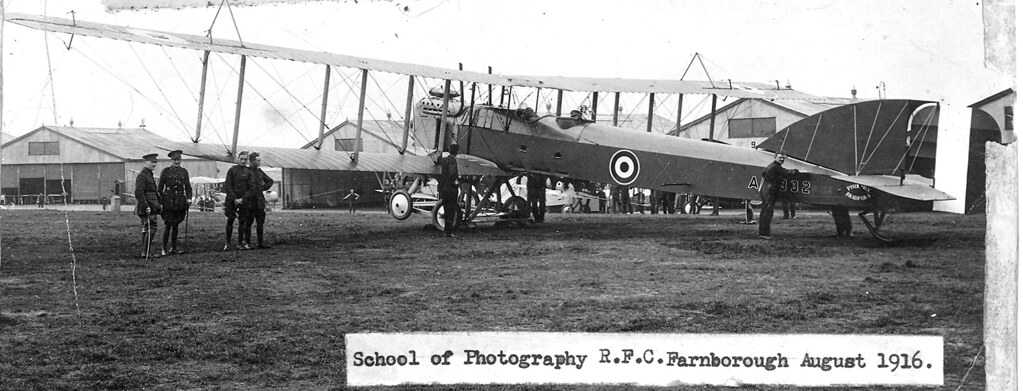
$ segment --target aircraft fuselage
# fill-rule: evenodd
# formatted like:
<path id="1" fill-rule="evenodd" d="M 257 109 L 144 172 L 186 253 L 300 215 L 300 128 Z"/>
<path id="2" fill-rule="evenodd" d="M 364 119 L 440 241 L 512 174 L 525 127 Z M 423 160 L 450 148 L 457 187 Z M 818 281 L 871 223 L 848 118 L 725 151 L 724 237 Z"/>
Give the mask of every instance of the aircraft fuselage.
<path id="1" fill-rule="evenodd" d="M 543 116 L 529 116 L 521 111 L 482 106 L 474 108 L 471 118 L 468 112 L 460 117 L 457 138 L 463 152 L 489 160 L 506 170 L 536 172 L 595 182 L 708 196 L 745 199 L 758 199 L 762 171 L 773 161 L 773 153 L 718 143 L 629 130 L 569 117 Z M 779 199 L 803 203 L 862 207 L 872 203 L 874 197 L 867 188 L 830 178 L 838 172 L 792 159 L 785 163 L 786 169 L 798 169 L 802 174 L 785 180 L 780 187 Z"/>

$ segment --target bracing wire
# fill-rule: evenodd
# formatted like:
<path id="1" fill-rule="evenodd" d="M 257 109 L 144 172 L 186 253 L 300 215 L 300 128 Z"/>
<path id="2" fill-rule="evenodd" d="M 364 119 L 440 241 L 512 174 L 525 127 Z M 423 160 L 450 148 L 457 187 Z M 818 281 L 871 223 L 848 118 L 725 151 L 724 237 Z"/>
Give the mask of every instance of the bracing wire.
<path id="1" fill-rule="evenodd" d="M 46 32 L 43 32 L 43 37 L 46 54 L 47 61 L 47 65 L 49 84 L 51 90 L 50 93 L 52 101 L 53 117 L 54 124 L 58 124 L 58 116 L 56 99 L 55 95 L 55 81 L 53 77 L 53 69 L 51 61 L 50 52 L 48 42 L 48 37 Z M 45 17 L 45 11 L 44 14 Z"/>
<path id="2" fill-rule="evenodd" d="M 250 81 L 246 80 L 243 82 L 255 93 L 272 109 L 286 121 L 299 135 L 301 137 L 307 142 L 309 141 L 293 123 L 285 116 L 281 113 L 279 109 L 268 100 Z M 227 64 L 228 67 L 237 74 L 240 72 L 231 65 L 231 64 Z M 222 56 L 217 52 L 217 56 L 223 60 Z"/>
<path id="3" fill-rule="evenodd" d="M 186 137 L 190 136 L 189 127 L 183 120 L 174 107 L 174 105 L 166 95 L 163 89 L 145 64 L 145 63 L 131 44 L 128 44 L 128 46 L 155 86 L 167 104 L 175 118 L 181 125 L 180 131 L 184 132 Z"/>

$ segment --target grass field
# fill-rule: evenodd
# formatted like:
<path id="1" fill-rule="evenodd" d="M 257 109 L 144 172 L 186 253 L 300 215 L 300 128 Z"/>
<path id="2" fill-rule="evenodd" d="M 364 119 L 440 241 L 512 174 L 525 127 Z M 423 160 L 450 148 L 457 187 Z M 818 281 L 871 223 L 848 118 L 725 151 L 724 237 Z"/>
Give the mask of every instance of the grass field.
<path id="1" fill-rule="evenodd" d="M 641 215 L 550 215 L 548 224 L 518 228 L 495 228 L 485 224 L 452 240 L 423 228 L 423 217 L 399 222 L 382 213 L 279 212 L 268 215 L 269 250 L 221 253 L 224 219 L 220 213 L 190 214 L 188 254 L 145 261 L 134 258 L 138 245 L 137 218 L 129 213 L 19 210 L 0 213 L 0 389 L 337 389 L 345 386 L 344 333 L 408 331 L 527 331 L 705 333 L 809 333 L 943 335 L 946 390 L 984 388 L 983 326 L 984 258 L 984 215 L 898 214 L 898 245 L 880 246 L 856 223 L 857 239 L 841 240 L 826 237 L 834 230 L 827 214 L 805 214 L 794 220 L 775 220 L 772 241 L 756 240 L 756 226 L 735 224 L 739 216 Z M 515 385 L 481 387 L 488 390 L 529 388 Z M 556 386 L 560 389 L 587 389 L 591 386 Z"/>

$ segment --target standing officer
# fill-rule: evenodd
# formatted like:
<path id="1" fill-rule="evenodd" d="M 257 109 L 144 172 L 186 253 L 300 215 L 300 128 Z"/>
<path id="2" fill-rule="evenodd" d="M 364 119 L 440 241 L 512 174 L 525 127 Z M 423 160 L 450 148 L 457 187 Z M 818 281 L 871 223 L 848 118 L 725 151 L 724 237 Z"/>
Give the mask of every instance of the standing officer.
<path id="1" fill-rule="evenodd" d="M 142 241 L 141 258 L 158 258 L 160 254 L 152 251 L 152 240 L 156 234 L 157 226 L 157 216 L 161 211 L 162 208 L 158 198 L 157 185 L 153 173 L 158 155 L 154 153 L 143 156 L 145 162 L 143 168 L 136 177 L 135 192 L 137 203 L 135 210 L 135 214 L 139 216 L 142 227 Z"/>
<path id="2" fill-rule="evenodd" d="M 181 159 L 182 151 L 176 149 L 168 154 L 173 164 L 162 170 L 158 186 L 158 191 L 163 208 L 162 215 L 165 225 L 162 239 L 162 255 L 175 254 L 183 254 L 181 250 L 177 248 L 178 226 L 185 218 L 191 203 L 192 193 L 188 171 L 181 166 Z M 171 246 L 168 250 L 168 238 L 171 242 Z"/>
<path id="3" fill-rule="evenodd" d="M 238 164 L 230 168 L 225 179 L 224 188 L 226 195 L 224 205 L 224 212 L 227 219 L 225 230 L 225 245 L 223 251 L 228 251 L 234 248 L 231 243 L 234 220 L 238 217 L 239 225 L 238 247 L 244 251 L 242 227 L 248 216 L 248 212 L 242 205 L 244 195 L 248 192 L 252 186 L 251 179 L 252 173 L 247 166 L 248 162 L 248 151 L 243 151 L 238 154 Z"/>
<path id="4" fill-rule="evenodd" d="M 441 167 L 441 174 L 437 177 L 438 181 L 438 189 L 444 212 L 444 222 L 445 220 L 444 232 L 446 237 L 456 237 L 453 233 L 459 208 L 457 202 L 458 190 L 458 167 L 456 157 L 459 151 L 459 144 L 451 144 L 448 148 L 449 155 L 437 159 L 435 164 Z"/>
<path id="5" fill-rule="evenodd" d="M 762 202 L 759 223 L 759 237 L 762 239 L 770 239 L 770 227 L 774 212 L 774 208 L 780 185 L 780 181 L 787 175 L 797 174 L 799 170 L 787 170 L 781 167 L 786 159 L 785 155 L 781 153 L 775 153 L 773 162 L 768 165 L 762 175 L 763 177 L 760 192 Z"/>
<path id="6" fill-rule="evenodd" d="M 258 152 L 251 152 L 249 155 L 249 166 L 252 173 L 253 188 L 252 195 L 253 201 L 246 203 L 250 210 L 250 219 L 247 221 L 245 229 L 245 237 L 246 247 L 251 248 L 251 234 L 252 218 L 256 222 L 257 247 L 261 249 L 270 248 L 264 244 L 264 226 L 266 214 L 266 204 L 265 197 L 263 192 L 270 189 L 274 182 L 270 177 L 261 170 L 260 166 L 261 162 L 261 158 Z"/>

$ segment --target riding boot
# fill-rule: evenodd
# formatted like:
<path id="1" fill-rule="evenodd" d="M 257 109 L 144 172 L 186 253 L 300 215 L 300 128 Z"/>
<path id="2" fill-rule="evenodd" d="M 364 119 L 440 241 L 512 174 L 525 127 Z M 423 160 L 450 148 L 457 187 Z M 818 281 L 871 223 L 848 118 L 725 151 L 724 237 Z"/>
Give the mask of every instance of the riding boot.
<path id="1" fill-rule="evenodd" d="M 178 233 L 177 226 L 175 225 L 170 227 L 171 235 L 170 239 L 171 247 L 171 252 L 176 254 L 179 253 L 177 249 L 177 239 Z"/>
<path id="2" fill-rule="evenodd" d="M 163 255 L 167 255 L 168 253 L 168 240 L 170 236 L 171 231 L 171 227 L 168 225 L 166 225 L 162 237 L 162 241 L 161 254 Z"/>
<path id="3" fill-rule="evenodd" d="M 145 258 L 157 258 L 161 255 L 154 250 L 153 246 L 154 234 L 144 233 L 142 234 L 141 251 L 140 257 Z"/>
<path id="4" fill-rule="evenodd" d="M 257 224 L 256 228 L 257 240 L 258 246 L 261 248 L 265 247 L 264 243 L 263 226 Z"/>

